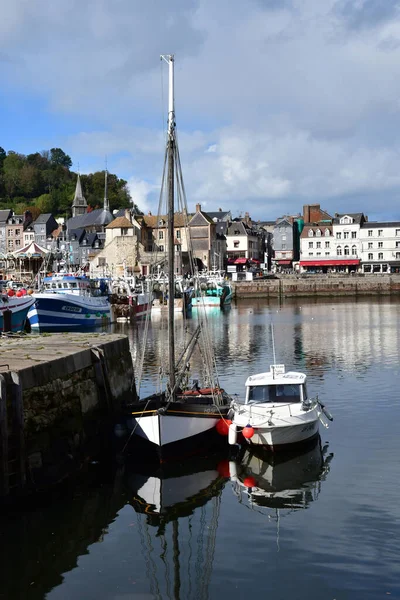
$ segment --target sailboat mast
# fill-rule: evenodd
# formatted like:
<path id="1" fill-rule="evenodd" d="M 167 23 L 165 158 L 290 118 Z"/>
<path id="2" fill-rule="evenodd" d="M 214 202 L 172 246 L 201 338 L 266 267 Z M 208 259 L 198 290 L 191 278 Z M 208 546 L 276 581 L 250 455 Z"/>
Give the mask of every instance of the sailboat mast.
<path id="1" fill-rule="evenodd" d="M 167 145 L 168 167 L 168 230 L 167 234 L 168 246 L 168 318 L 169 326 L 168 330 L 169 354 L 169 383 L 170 391 L 174 390 L 175 386 L 175 347 L 174 324 L 174 307 L 175 285 L 175 263 L 174 240 L 174 190 L 175 176 L 174 172 L 175 168 L 174 162 L 175 146 L 175 121 L 174 98 L 174 55 L 162 55 L 162 59 L 169 65 L 169 92 L 168 115 L 168 140 Z"/>

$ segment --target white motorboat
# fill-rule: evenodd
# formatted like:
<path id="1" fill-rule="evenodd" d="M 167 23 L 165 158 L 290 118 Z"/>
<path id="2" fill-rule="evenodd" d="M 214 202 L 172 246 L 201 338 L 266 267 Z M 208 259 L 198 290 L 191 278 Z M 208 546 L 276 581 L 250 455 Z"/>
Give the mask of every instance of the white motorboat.
<path id="1" fill-rule="evenodd" d="M 286 373 L 284 365 L 273 364 L 269 372 L 261 373 L 248 377 L 246 384 L 245 402 L 241 403 L 237 401 L 232 402 L 232 421 L 229 434 L 229 443 L 233 445 L 240 439 L 249 444 L 265 446 L 273 450 L 289 447 L 309 440 L 317 436 L 319 431 L 319 423 L 323 415 L 331 421 L 332 417 L 323 404 L 319 401 L 318 397 L 312 398 L 308 397 L 306 382 L 306 374 L 290 371 Z"/>

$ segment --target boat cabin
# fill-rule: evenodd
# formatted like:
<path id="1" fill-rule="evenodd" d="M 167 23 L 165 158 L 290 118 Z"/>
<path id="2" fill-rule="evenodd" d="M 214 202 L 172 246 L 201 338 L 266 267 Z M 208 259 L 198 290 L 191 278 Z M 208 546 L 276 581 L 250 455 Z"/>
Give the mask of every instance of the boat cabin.
<path id="1" fill-rule="evenodd" d="M 62 275 L 60 276 L 55 276 L 45 277 L 43 280 L 44 291 L 48 292 L 73 294 L 80 295 L 89 295 L 91 292 L 91 283 L 89 279 L 84 277 L 78 277 L 66 275 Z"/>
<path id="2" fill-rule="evenodd" d="M 306 375 L 298 372 L 285 372 L 283 365 L 271 365 L 270 372 L 257 374 L 249 377 L 246 382 L 246 393 L 245 404 L 273 403 L 302 403 L 307 399 L 306 380 Z"/>

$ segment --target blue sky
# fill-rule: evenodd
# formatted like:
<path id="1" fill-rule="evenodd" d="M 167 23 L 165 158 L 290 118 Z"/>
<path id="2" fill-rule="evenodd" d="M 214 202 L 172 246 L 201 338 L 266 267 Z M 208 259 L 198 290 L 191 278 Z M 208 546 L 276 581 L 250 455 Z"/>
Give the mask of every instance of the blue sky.
<path id="1" fill-rule="evenodd" d="M 329 212 L 365 212 L 371 220 L 400 220 L 399 196 L 400 190 L 400 0 L 184 0 L 107 0 L 0 1 L 2 14 L 0 25 L 0 146 L 24 153 L 61 146 L 83 173 L 104 168 L 106 154 L 110 170 L 127 179 L 134 199 L 143 210 L 156 210 L 164 147 L 163 134 L 167 109 L 167 66 L 160 63 L 159 54 L 176 54 L 176 110 L 183 170 L 190 210 L 199 201 L 205 210 L 230 209 L 235 216 L 248 210 L 254 219 L 269 219 L 300 212 L 304 203 L 318 202 Z"/>

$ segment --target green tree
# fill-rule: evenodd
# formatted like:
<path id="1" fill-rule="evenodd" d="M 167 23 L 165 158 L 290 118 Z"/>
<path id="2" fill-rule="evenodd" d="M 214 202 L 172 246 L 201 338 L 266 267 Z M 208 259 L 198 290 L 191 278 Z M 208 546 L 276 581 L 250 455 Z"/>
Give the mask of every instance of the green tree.
<path id="1" fill-rule="evenodd" d="M 72 165 L 72 161 L 70 157 L 60 148 L 52 148 L 50 151 L 50 161 L 52 165 L 65 167 L 69 169 Z"/>
<path id="2" fill-rule="evenodd" d="M 21 171 L 24 165 L 25 157 L 13 151 L 9 151 L 7 156 L 3 162 L 3 178 L 6 194 L 10 197 L 19 195 L 20 191 L 21 175 Z"/>

